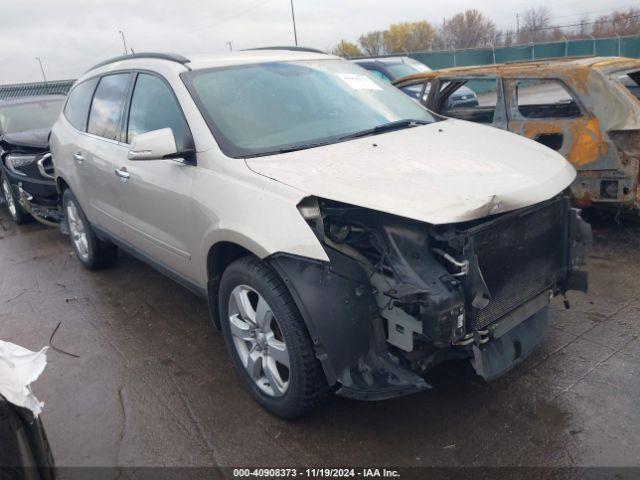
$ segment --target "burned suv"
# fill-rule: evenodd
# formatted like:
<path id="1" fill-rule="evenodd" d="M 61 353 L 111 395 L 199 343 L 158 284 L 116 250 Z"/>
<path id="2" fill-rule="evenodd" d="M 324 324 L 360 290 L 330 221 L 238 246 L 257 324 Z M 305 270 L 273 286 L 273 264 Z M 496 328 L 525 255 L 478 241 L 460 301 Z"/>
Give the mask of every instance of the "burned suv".
<path id="1" fill-rule="evenodd" d="M 91 69 L 71 90 L 64 111 L 52 129 L 51 148 L 71 242 L 80 261 L 91 270 L 113 264 L 119 247 L 134 254 L 208 300 L 212 321 L 221 328 L 232 359 L 245 386 L 262 406 L 278 416 L 295 417 L 311 409 L 331 392 L 358 399 L 379 400 L 427 389 L 423 372 L 450 358 L 470 359 L 479 374 L 491 380 L 522 361 L 541 340 L 549 321 L 549 299 L 573 289 L 586 290 L 586 275 L 578 270 L 590 231 L 562 194 L 575 178 L 575 170 L 559 154 L 535 142 L 491 128 L 439 118 L 384 81 L 342 59 L 309 51 L 275 49 L 190 58 L 163 54 L 136 54 L 110 60 Z"/>
<path id="2" fill-rule="evenodd" d="M 419 89 L 422 103 L 433 111 L 451 117 L 489 125 L 528 137 L 562 154 L 579 172 L 571 187 L 574 203 L 580 207 L 595 206 L 619 210 L 623 207 L 640 212 L 640 60 L 620 57 L 591 57 L 586 58 L 564 58 L 471 67 L 452 68 L 412 75 L 398 80 L 393 84 L 402 89 Z M 475 105 L 451 104 L 450 99 L 460 93 L 463 89 L 476 91 L 478 100 Z"/>

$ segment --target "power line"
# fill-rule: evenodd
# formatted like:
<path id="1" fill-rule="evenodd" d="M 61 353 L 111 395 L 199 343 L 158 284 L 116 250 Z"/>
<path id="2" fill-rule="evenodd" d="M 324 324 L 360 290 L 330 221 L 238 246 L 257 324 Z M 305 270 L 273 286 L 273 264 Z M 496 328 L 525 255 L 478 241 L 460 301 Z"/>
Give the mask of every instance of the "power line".
<path id="1" fill-rule="evenodd" d="M 583 12 L 561 15 L 553 15 L 553 18 L 558 18 L 575 17 L 579 18 L 597 13 L 602 13 L 607 12 L 612 13 L 616 11 L 623 12 L 626 10 L 637 8 L 635 4 L 622 7 L 616 7 L 615 9 L 609 8 L 605 8 L 597 10 L 587 12 Z M 504 21 L 500 22 L 495 22 L 496 27 L 500 27 L 501 29 L 505 29 L 513 25 L 513 21 Z M 516 30 L 521 16 L 519 13 L 518 13 L 516 13 Z M 577 3 L 579 2 L 571 2 L 571 4 Z"/>
<path id="2" fill-rule="evenodd" d="M 184 36 L 210 29 L 246 14 L 272 1 L 273 0 L 262 0 L 262 1 L 255 3 L 244 9 L 232 14 L 223 17 L 214 23 L 196 28 L 185 30 L 175 31 L 167 33 L 160 33 L 140 36 L 135 39 L 145 39 L 161 37 L 165 38 L 180 35 Z"/>
<path id="3" fill-rule="evenodd" d="M 640 14 L 635 14 L 627 16 L 624 17 L 610 18 L 606 20 L 602 19 L 598 19 L 593 21 L 586 21 L 574 24 L 561 25 L 542 27 L 535 29 L 526 29 L 532 32 L 536 31 L 549 30 L 559 29 L 587 25 L 599 23 L 614 23 L 635 18 L 640 18 Z"/>
<path id="4" fill-rule="evenodd" d="M 196 29 L 189 30 L 186 34 L 190 34 L 215 27 L 227 22 L 228 21 L 234 19 L 252 11 L 272 1 L 273 0 L 264 0 L 233 14 L 229 15 L 214 23 L 210 25 L 201 27 Z"/>

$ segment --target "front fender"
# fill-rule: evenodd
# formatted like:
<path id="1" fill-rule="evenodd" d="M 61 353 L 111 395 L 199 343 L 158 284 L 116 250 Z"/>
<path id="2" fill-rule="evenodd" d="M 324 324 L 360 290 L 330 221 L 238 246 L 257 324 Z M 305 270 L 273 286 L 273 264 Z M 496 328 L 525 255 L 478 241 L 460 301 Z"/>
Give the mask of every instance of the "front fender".
<path id="1" fill-rule="evenodd" d="M 330 263 L 279 253 L 268 258 L 269 262 L 286 284 L 305 322 L 316 350 L 316 354 L 322 365 L 329 383 L 334 385 L 343 372 L 358 362 L 370 350 L 373 340 L 372 326 L 378 314 L 378 308 L 367 276 L 363 268 L 349 257 L 331 249 L 326 249 Z"/>

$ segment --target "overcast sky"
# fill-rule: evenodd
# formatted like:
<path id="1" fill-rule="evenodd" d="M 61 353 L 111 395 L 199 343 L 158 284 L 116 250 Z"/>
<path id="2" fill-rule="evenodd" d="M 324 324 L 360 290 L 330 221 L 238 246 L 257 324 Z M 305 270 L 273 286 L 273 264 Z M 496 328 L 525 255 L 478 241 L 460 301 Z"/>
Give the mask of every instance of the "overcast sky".
<path id="1" fill-rule="evenodd" d="M 233 49 L 239 49 L 260 46 L 294 44 L 289 0 L 25 0 L 0 0 L 2 23 L 0 30 L 0 84 L 39 81 L 42 77 L 35 56 L 41 57 L 48 80 L 74 78 L 99 61 L 123 53 L 123 45 L 118 30 L 125 31 L 127 44 L 136 51 L 167 51 L 185 54 L 228 51 L 227 41 L 233 41 Z M 542 4 L 529 0 L 458 0 L 438 1 L 416 0 L 369 1 L 363 0 L 294 0 L 299 45 L 328 49 L 341 39 L 355 41 L 360 34 L 377 29 L 384 29 L 391 23 L 425 19 L 440 26 L 442 19 L 469 8 L 477 8 L 493 19 L 499 28 L 515 28 L 515 14 Z M 554 25 L 576 23 L 586 13 L 592 18 L 617 8 L 623 9 L 637 4 L 637 0 L 556 0 L 547 3 L 552 13 Z"/>

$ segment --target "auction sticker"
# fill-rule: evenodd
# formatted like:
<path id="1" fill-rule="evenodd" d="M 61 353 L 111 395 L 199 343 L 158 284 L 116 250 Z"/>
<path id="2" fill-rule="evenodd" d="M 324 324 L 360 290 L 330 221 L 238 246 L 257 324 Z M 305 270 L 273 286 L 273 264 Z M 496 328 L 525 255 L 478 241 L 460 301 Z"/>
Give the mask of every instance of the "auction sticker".
<path id="1" fill-rule="evenodd" d="M 361 74 L 355 74 L 339 73 L 338 76 L 353 89 L 358 90 L 381 90 L 383 89 L 372 80 L 372 79 L 365 75 Z"/>

